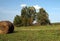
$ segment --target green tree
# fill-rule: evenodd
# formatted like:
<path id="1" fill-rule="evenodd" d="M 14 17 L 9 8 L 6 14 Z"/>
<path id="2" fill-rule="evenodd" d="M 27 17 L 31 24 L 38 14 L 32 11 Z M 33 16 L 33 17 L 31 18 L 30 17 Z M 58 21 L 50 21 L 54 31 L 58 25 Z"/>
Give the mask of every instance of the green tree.
<path id="1" fill-rule="evenodd" d="M 27 14 L 28 12 L 27 7 L 23 7 L 25 8 L 22 8 L 21 12 L 22 24 L 23 26 L 27 26 L 27 18 L 28 18 Z"/>
<path id="2" fill-rule="evenodd" d="M 15 16 L 14 21 L 14 25 L 17 26 L 29 26 L 33 25 L 33 21 L 36 20 L 37 20 L 38 24 L 44 25 L 49 24 L 50 24 L 49 15 L 48 14 L 43 8 L 39 9 L 39 12 L 36 12 L 36 10 L 33 6 L 31 7 L 23 7 L 21 11 L 21 16 L 17 15 Z"/>
<path id="3" fill-rule="evenodd" d="M 48 16 L 49 16 L 47 12 L 42 8 L 41 8 L 38 13 L 37 16 L 38 23 L 42 25 L 50 24 L 50 21 Z"/>
<path id="4" fill-rule="evenodd" d="M 13 22 L 15 26 L 22 26 L 22 21 L 20 16 L 18 15 L 16 15 Z"/>
<path id="5" fill-rule="evenodd" d="M 23 25 L 26 26 L 32 25 L 33 20 L 34 22 L 34 16 L 35 18 L 34 14 L 35 16 L 36 11 L 34 7 L 25 7 L 23 8 L 22 8 L 21 12 L 21 16 L 23 21 L 22 22 Z"/>
<path id="6" fill-rule="evenodd" d="M 36 10 L 34 7 L 28 7 L 28 15 L 29 21 L 29 25 L 33 25 L 32 24 L 35 18 Z"/>

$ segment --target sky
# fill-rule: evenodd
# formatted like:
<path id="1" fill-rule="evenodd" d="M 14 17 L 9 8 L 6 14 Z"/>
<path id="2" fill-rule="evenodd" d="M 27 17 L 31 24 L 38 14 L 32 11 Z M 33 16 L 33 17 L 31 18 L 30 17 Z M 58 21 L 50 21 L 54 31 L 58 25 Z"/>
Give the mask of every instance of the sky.
<path id="1" fill-rule="evenodd" d="M 0 0 L 0 21 L 8 20 L 12 22 L 13 22 L 14 18 L 16 15 L 20 15 L 21 13 L 21 11 L 22 7 L 27 6 L 34 6 L 37 11 L 39 8 L 44 8 L 48 14 L 49 16 L 50 21 L 53 22 L 60 22 L 60 0 Z"/>

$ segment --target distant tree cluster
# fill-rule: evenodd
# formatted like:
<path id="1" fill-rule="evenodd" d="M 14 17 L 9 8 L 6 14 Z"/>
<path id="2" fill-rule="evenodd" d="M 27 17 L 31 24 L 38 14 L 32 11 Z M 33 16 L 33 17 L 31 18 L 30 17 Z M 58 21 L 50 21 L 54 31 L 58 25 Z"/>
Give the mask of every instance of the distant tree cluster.
<path id="1" fill-rule="evenodd" d="M 21 16 L 17 15 L 15 17 L 13 22 L 15 26 L 32 26 L 34 21 L 36 21 L 37 24 L 41 25 L 45 25 L 50 24 L 49 16 L 47 12 L 42 8 L 39 9 L 39 12 L 36 12 L 36 9 L 33 7 L 23 7 L 21 11 Z"/>
<path id="2" fill-rule="evenodd" d="M 47 12 L 42 8 L 38 10 L 40 11 L 37 13 L 37 20 L 40 25 L 44 25 L 51 24 L 48 16 L 49 16 Z"/>

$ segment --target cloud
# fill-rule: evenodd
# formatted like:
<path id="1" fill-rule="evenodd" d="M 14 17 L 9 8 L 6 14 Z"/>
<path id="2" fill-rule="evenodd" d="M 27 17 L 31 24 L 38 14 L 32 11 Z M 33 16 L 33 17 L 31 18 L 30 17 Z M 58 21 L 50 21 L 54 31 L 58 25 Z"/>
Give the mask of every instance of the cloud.
<path id="1" fill-rule="evenodd" d="M 43 8 L 37 5 L 34 5 L 36 6 L 32 6 L 35 7 L 36 10 L 41 9 L 39 8 Z"/>
<path id="2" fill-rule="evenodd" d="M 41 9 L 39 8 L 43 8 L 38 5 L 34 5 L 33 8 L 34 6 L 36 10 Z M 28 5 L 24 4 L 19 5 L 22 7 L 26 7 Z"/>
<path id="3" fill-rule="evenodd" d="M 28 6 L 26 4 L 22 4 L 19 6 L 23 7 Z"/>

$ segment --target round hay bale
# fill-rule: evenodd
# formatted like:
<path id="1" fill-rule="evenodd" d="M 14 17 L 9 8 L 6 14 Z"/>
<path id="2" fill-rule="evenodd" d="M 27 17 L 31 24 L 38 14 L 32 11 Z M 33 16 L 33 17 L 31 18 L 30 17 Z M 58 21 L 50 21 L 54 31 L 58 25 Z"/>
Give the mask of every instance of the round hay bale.
<path id="1" fill-rule="evenodd" d="M 0 34 L 12 33 L 14 30 L 14 25 L 9 21 L 0 21 Z"/>

